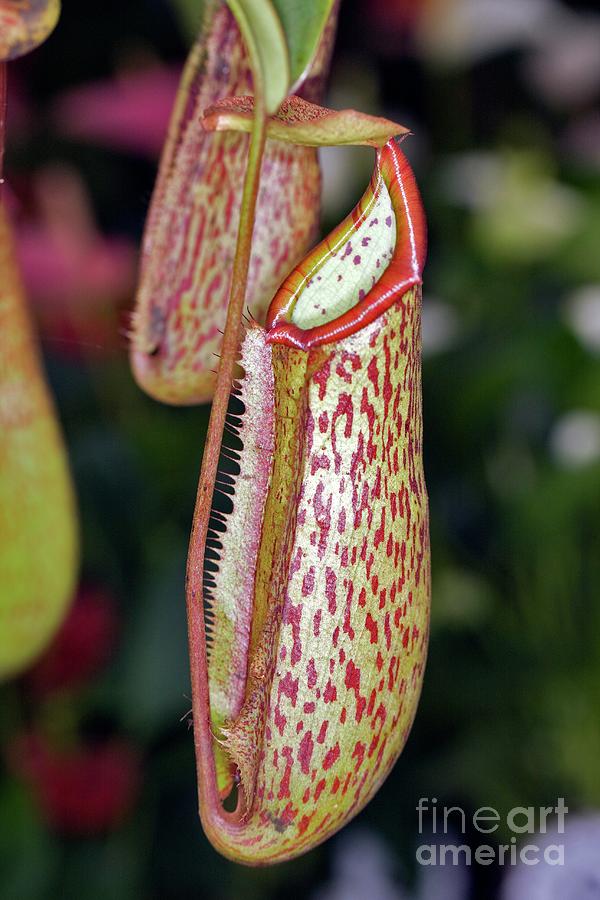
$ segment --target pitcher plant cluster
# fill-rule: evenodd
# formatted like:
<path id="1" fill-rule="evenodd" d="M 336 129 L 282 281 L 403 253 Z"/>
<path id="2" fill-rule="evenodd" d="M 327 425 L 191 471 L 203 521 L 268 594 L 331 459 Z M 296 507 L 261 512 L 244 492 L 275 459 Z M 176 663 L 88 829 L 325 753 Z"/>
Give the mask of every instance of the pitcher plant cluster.
<path id="1" fill-rule="evenodd" d="M 430 589 L 428 511 L 422 459 L 420 344 L 421 275 L 427 249 L 425 220 L 415 179 L 398 143 L 408 132 L 399 124 L 352 110 L 333 111 L 321 105 L 339 11 L 337 1 L 207 0 L 200 33 L 184 70 L 145 230 L 131 341 L 132 373 L 142 389 L 161 402 L 190 405 L 212 401 L 190 540 L 186 585 L 194 733 L 200 813 L 208 839 L 228 858 L 251 865 L 287 860 L 321 843 L 362 809 L 385 779 L 406 742 L 420 695 L 428 639 Z M 5 676 L 25 668 L 60 623 L 75 580 L 77 532 L 68 468 L 10 248 L 9 226 L 4 211 L 0 220 L 0 617 L 0 670 Z M 318 146 L 365 145 L 374 148 L 374 172 L 364 194 L 349 215 L 317 245 L 320 189 Z M 0 0 L 0 55 L 5 61 L 36 46 L 54 26 L 59 5 L 41 0 Z"/>

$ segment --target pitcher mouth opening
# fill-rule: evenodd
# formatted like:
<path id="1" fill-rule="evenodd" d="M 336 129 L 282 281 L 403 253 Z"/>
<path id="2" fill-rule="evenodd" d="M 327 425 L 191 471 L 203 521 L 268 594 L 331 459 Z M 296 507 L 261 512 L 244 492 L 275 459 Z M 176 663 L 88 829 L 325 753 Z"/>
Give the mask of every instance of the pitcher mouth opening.
<path id="1" fill-rule="evenodd" d="M 401 293 L 420 283 L 426 248 L 426 229 L 424 215 L 413 173 L 395 141 L 390 141 L 377 155 L 375 171 L 366 192 L 353 210 L 334 231 L 311 252 L 291 273 L 277 292 L 267 312 L 266 325 L 269 343 L 280 343 L 306 350 L 341 339 L 359 331 L 387 309 Z"/>

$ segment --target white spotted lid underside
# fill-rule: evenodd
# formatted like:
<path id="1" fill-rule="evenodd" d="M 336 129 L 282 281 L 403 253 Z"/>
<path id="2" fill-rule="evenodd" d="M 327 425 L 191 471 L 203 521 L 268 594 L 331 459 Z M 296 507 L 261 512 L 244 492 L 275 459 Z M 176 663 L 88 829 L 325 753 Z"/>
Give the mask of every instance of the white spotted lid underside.
<path id="1" fill-rule="evenodd" d="M 351 225 L 337 240 L 323 258 L 317 262 L 302 282 L 293 301 L 291 322 L 301 329 L 308 329 L 331 322 L 351 309 L 364 298 L 377 282 L 390 264 L 396 244 L 396 220 L 389 192 L 384 180 L 380 178 L 377 188 L 358 228 Z"/>

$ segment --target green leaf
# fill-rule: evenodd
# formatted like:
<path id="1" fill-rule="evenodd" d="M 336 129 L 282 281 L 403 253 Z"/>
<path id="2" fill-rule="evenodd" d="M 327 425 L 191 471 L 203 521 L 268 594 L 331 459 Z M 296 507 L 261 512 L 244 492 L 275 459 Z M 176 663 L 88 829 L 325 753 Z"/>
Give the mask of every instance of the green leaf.
<path id="1" fill-rule="evenodd" d="M 267 138 L 299 145 L 315 146 L 365 145 L 375 147 L 382 147 L 393 137 L 406 135 L 409 131 L 403 126 L 388 119 L 373 116 L 350 109 L 338 111 L 328 109 L 308 102 L 293 95 L 284 101 L 276 115 L 269 117 L 267 124 Z M 203 127 L 209 131 L 229 131 L 250 132 L 252 128 L 254 101 L 252 97 L 234 97 L 225 99 L 207 109 L 202 121 Z"/>
<path id="2" fill-rule="evenodd" d="M 291 85 L 290 91 L 307 69 L 317 49 L 321 35 L 334 4 L 334 0 L 273 0 L 273 5 L 277 11 L 284 30 L 289 53 Z"/>
<path id="3" fill-rule="evenodd" d="M 251 61 L 256 84 L 255 92 L 263 91 L 267 113 L 274 113 L 282 102 L 302 78 L 316 53 L 326 24 L 336 0 L 226 0 L 237 21 L 247 46 Z"/>
<path id="4" fill-rule="evenodd" d="M 267 0 L 228 0 L 228 4 L 235 17 L 247 47 L 251 62 L 255 83 L 255 92 L 263 96 L 267 113 L 275 112 L 282 101 L 287 95 L 290 84 L 290 68 L 286 38 L 279 18 L 272 3 Z"/>

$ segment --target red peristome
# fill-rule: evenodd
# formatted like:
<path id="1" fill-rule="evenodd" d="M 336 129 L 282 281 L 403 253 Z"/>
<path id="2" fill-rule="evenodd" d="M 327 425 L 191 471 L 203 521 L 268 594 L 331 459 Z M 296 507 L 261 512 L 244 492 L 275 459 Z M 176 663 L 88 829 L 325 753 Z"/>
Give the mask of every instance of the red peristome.
<path id="1" fill-rule="evenodd" d="M 270 305 L 266 319 L 267 339 L 269 343 L 278 343 L 305 350 L 348 337 L 367 325 L 389 308 L 399 295 L 420 282 L 426 255 L 427 240 L 425 216 L 417 184 L 409 163 L 395 141 L 391 140 L 377 154 L 376 166 L 368 190 L 347 218 L 295 268 L 281 286 Z M 364 219 L 366 198 L 373 195 L 381 177 L 389 190 L 396 217 L 397 236 L 394 254 L 388 267 L 367 295 L 348 311 L 331 322 L 308 329 L 302 329 L 287 320 L 291 304 L 310 271 L 336 241 L 352 227 L 356 229 Z"/>

